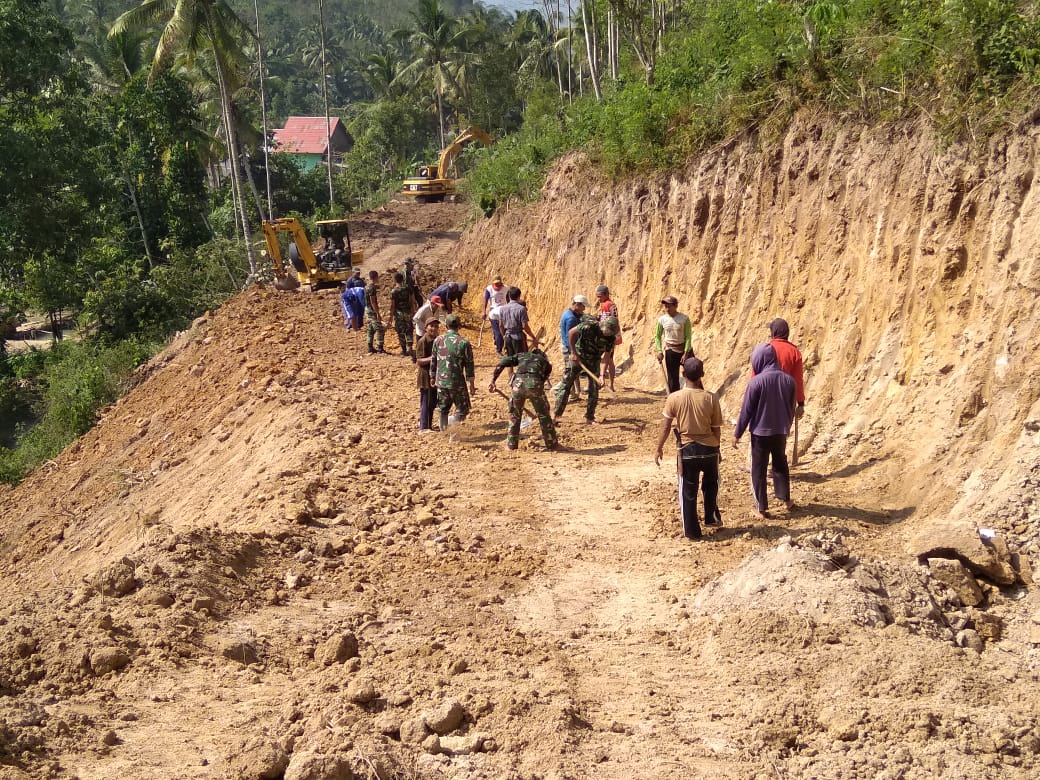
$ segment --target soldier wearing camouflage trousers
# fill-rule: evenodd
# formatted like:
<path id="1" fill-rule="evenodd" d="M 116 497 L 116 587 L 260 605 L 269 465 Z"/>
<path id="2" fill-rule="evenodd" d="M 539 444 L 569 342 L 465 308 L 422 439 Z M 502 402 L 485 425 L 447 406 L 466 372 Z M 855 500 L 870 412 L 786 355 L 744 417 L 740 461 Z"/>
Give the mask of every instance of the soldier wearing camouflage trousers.
<path id="1" fill-rule="evenodd" d="M 468 416 L 470 409 L 470 394 L 475 392 L 474 380 L 475 374 L 473 351 L 470 343 L 458 333 L 461 321 L 457 314 L 448 314 L 443 321 L 448 332 L 436 338 L 433 347 L 432 371 L 436 388 L 441 431 L 446 431 L 449 424 L 449 412 L 454 405 L 456 422 L 461 422 Z"/>
<path id="2" fill-rule="evenodd" d="M 544 386 L 552 371 L 551 365 L 545 353 L 536 348 L 529 351 L 507 356 L 501 359 L 493 374 L 489 388 L 489 392 L 497 392 L 496 380 L 505 368 L 512 367 L 516 369 L 512 384 L 512 390 L 509 401 L 510 426 L 506 443 L 507 449 L 514 450 L 518 447 L 520 426 L 525 404 L 529 400 L 539 420 L 546 448 L 550 450 L 556 449 L 558 444 L 556 430 L 550 412 Z"/>

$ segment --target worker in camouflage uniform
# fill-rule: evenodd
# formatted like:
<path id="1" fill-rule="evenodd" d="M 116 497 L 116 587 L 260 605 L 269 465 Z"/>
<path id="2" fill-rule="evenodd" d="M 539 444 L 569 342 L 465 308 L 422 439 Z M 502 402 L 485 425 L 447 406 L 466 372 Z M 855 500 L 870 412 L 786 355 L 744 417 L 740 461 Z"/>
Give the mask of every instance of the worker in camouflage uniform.
<path id="1" fill-rule="evenodd" d="M 390 291 L 390 315 L 399 340 L 402 356 L 414 356 L 413 347 L 414 332 L 412 322 L 412 299 L 411 290 L 405 285 L 404 275 L 398 272 L 393 275 L 396 286 Z"/>
<path id="2" fill-rule="evenodd" d="M 447 332 L 437 338 L 434 342 L 432 368 L 438 403 L 440 428 L 442 432 L 447 430 L 449 423 L 449 411 L 455 406 L 455 422 L 464 421 L 470 410 L 470 394 L 475 393 L 474 378 L 475 374 L 473 353 L 471 344 L 457 332 L 462 322 L 457 314 L 449 314 L 443 319 Z"/>
<path id="3" fill-rule="evenodd" d="M 553 370 L 545 353 L 536 348 L 530 351 L 507 356 L 501 359 L 493 374 L 489 388 L 489 392 L 497 392 L 496 381 L 502 371 L 508 367 L 516 367 L 515 373 L 511 384 L 512 390 L 509 401 L 510 426 L 506 442 L 507 449 L 517 450 L 520 426 L 526 400 L 530 400 L 533 409 L 539 420 L 546 448 L 552 450 L 557 448 L 557 436 L 545 393 L 544 385 Z"/>
<path id="4" fill-rule="evenodd" d="M 425 303 L 425 298 L 421 292 L 416 277 L 414 258 L 408 257 L 405 261 L 401 269 L 405 285 L 409 290 L 414 299 L 416 307 L 420 307 Z"/>
<path id="5" fill-rule="evenodd" d="M 378 303 L 378 279 L 379 273 L 372 269 L 369 273 L 370 282 L 365 288 L 365 314 L 367 321 L 367 344 L 369 353 L 385 353 L 384 344 L 385 327 L 382 321 Z"/>
<path id="6" fill-rule="evenodd" d="M 597 380 L 602 356 L 607 349 L 612 347 L 619 331 L 618 320 L 612 317 L 601 321 L 590 315 L 584 315 L 578 325 L 569 330 L 568 339 L 570 361 L 561 388 L 557 391 L 554 413 L 554 421 L 558 423 L 567 405 L 572 387 L 583 371 L 587 369 L 590 375 L 585 419 L 588 424 L 596 424 L 595 414 L 598 401 L 599 384 Z"/>

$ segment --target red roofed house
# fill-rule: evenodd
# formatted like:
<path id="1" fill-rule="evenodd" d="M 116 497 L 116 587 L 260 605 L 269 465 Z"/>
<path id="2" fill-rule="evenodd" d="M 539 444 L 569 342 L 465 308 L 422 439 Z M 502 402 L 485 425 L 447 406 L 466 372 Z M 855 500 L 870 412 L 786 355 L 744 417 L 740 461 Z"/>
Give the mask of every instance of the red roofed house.
<path id="1" fill-rule="evenodd" d="M 288 118 L 284 128 L 273 130 L 274 142 L 273 153 L 289 155 L 304 172 L 325 162 L 327 149 L 331 136 L 332 159 L 334 164 L 341 161 L 342 157 L 353 145 L 352 139 L 339 118 L 333 117 L 329 118 L 327 127 L 325 117 L 308 117 L 294 116 Z"/>

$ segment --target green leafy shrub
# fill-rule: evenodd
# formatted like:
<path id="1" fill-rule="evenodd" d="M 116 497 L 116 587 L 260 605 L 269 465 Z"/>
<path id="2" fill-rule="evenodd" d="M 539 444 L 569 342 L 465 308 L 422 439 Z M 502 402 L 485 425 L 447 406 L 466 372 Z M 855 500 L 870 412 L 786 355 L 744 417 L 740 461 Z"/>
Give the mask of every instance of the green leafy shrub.
<path id="1" fill-rule="evenodd" d="M 53 457 L 92 426 L 99 410 L 119 397 L 132 371 L 156 351 L 158 344 L 131 339 L 112 346 L 66 342 L 60 343 L 47 353 L 46 363 L 39 379 L 41 390 L 40 407 L 44 410 L 38 423 L 20 438 L 15 449 L 0 449 L 0 480 L 17 482 L 34 467 Z"/>

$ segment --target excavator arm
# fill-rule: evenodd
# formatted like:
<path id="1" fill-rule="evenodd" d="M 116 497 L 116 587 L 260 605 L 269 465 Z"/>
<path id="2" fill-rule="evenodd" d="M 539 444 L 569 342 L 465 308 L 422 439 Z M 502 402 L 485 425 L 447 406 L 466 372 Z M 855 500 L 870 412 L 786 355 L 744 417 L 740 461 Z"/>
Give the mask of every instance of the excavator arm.
<path id="1" fill-rule="evenodd" d="M 458 136 L 442 151 L 438 162 L 437 175 L 442 178 L 447 178 L 449 168 L 464 146 L 471 141 L 478 141 L 486 146 L 492 144 L 493 140 L 482 128 L 475 126 L 470 126 Z"/>

